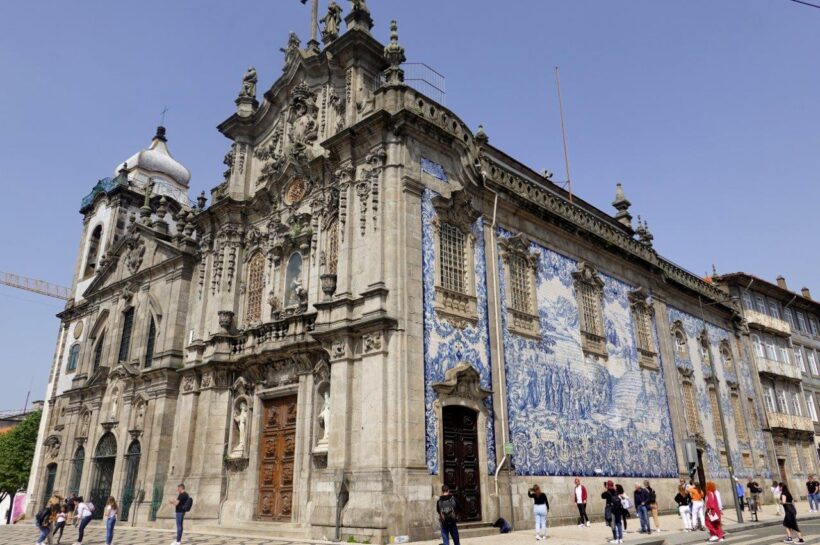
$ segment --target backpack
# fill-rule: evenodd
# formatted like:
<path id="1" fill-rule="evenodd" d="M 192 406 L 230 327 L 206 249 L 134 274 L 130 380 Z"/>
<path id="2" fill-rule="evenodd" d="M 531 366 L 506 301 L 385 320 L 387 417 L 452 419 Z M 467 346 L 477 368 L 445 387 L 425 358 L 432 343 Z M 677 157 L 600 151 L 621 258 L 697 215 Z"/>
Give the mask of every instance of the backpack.
<path id="1" fill-rule="evenodd" d="M 191 496 L 188 496 L 182 508 L 184 512 L 189 512 L 192 508 L 193 504 L 193 500 Z"/>
<path id="2" fill-rule="evenodd" d="M 44 507 L 35 515 L 35 521 L 38 527 L 43 527 L 50 513 L 50 507 Z"/>
<path id="3" fill-rule="evenodd" d="M 457 521 L 455 510 L 456 506 L 456 502 L 454 497 L 451 496 L 445 500 L 439 500 L 439 508 L 442 519 L 444 522 L 449 524 L 456 523 Z"/>

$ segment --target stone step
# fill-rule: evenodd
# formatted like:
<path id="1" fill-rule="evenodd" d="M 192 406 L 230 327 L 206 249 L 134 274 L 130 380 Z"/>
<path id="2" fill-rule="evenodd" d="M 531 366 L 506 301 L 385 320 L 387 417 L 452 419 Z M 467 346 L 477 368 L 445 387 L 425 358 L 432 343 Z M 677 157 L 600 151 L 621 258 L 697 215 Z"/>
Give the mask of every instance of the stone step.
<path id="1" fill-rule="evenodd" d="M 198 533 L 205 533 L 217 535 L 243 536 L 250 537 L 263 537 L 267 539 L 283 538 L 287 540 L 304 542 L 309 543 L 325 543 L 322 541 L 309 539 L 309 529 L 305 526 L 294 523 L 264 522 L 255 521 L 241 522 L 241 525 L 205 525 L 196 527 L 194 531 Z"/>

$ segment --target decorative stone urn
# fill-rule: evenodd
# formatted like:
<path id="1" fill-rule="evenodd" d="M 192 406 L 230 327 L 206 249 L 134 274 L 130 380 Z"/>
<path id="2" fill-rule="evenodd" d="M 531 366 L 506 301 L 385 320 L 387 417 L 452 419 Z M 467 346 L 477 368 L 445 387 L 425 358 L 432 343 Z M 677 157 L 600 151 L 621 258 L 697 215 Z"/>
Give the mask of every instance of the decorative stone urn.
<path id="1" fill-rule="evenodd" d="M 222 310 L 224 311 L 218 311 L 219 325 L 225 332 L 230 333 L 232 328 L 234 317 L 234 312 L 230 311 Z"/>
<path id="2" fill-rule="evenodd" d="M 337 275 L 334 273 L 326 273 L 321 275 L 320 276 L 321 288 L 326 297 L 329 298 L 335 293 L 337 285 Z"/>

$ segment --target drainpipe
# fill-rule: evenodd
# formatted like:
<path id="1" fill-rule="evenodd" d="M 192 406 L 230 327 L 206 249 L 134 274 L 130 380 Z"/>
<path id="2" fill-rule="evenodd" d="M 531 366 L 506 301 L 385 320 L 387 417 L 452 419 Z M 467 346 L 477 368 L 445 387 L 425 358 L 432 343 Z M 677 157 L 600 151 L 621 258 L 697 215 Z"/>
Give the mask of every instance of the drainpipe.
<path id="1" fill-rule="evenodd" d="M 501 330 L 500 289 L 498 278 L 498 260 L 495 228 L 497 216 L 498 193 L 485 185 L 485 188 L 494 194 L 493 212 L 490 237 L 491 263 L 493 270 L 491 277 L 493 281 L 493 293 L 496 297 L 496 311 L 494 333 L 498 354 L 496 359 L 500 401 L 501 407 L 501 423 L 502 441 L 505 447 L 509 442 L 509 431 L 507 427 L 507 409 L 505 375 L 503 362 L 504 358 L 504 348 Z M 512 455 L 507 455 L 506 451 L 496 471 L 495 476 L 496 495 L 498 490 L 498 474 L 506 461 L 507 466 L 508 490 L 510 505 L 510 525 L 514 527 L 514 513 L 512 483 Z M 499 499 L 499 513 L 500 511 L 500 497 Z M 482 172 L 482 179 L 485 174 Z"/>

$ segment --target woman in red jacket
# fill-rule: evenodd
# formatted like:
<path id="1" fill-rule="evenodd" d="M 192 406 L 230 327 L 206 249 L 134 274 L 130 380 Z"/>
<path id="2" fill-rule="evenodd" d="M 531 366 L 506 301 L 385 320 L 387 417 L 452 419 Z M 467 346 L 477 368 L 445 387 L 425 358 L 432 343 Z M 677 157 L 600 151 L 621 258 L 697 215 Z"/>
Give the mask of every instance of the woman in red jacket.
<path id="1" fill-rule="evenodd" d="M 711 536 L 708 541 L 724 541 L 724 533 L 721 526 L 721 520 L 722 516 L 721 507 L 716 492 L 716 486 L 714 482 L 708 481 L 706 485 L 707 494 L 706 499 L 706 511 L 705 524 Z"/>

